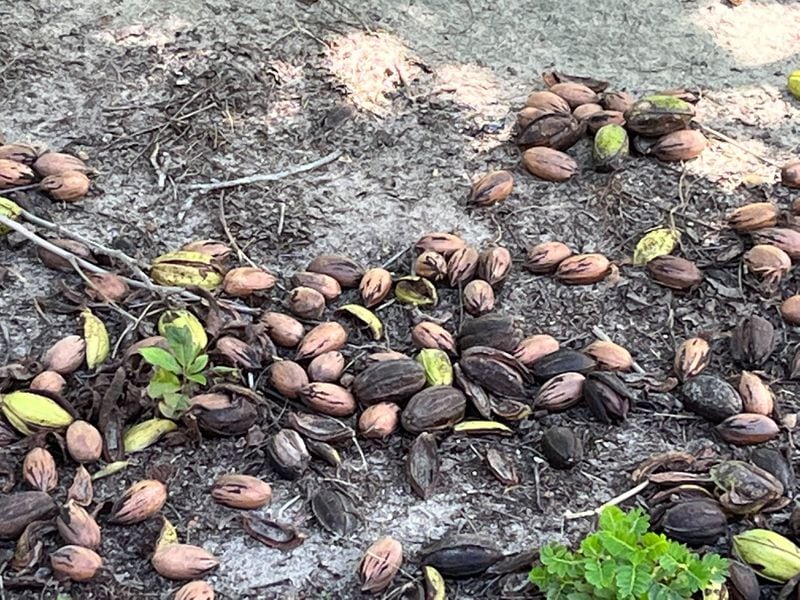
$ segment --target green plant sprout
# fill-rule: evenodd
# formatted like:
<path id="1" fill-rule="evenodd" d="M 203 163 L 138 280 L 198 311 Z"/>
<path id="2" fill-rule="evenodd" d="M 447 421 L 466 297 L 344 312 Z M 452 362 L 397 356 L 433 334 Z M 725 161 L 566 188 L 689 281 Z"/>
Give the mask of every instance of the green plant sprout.
<path id="1" fill-rule="evenodd" d="M 708 598 L 724 582 L 727 575 L 728 561 L 715 554 L 707 554 L 701 558 L 684 545 L 669 539 L 664 535 L 649 531 L 649 518 L 643 510 L 635 509 L 626 513 L 614 505 L 604 509 L 599 518 L 598 530 L 583 539 L 578 550 L 572 551 L 562 545 L 552 543 L 540 548 L 540 565 L 533 568 L 528 578 L 551 600 L 687 600 L 699 592 Z"/>
<path id="2" fill-rule="evenodd" d="M 150 347 L 140 349 L 139 353 L 147 363 L 156 368 L 147 387 L 147 393 L 152 399 L 157 400 L 159 410 L 165 417 L 173 419 L 178 418 L 189 408 L 189 399 L 196 386 L 206 386 L 207 378 L 204 372 L 208 365 L 209 357 L 193 340 L 190 329 L 185 326 L 168 325 L 163 329 L 168 348 Z"/>

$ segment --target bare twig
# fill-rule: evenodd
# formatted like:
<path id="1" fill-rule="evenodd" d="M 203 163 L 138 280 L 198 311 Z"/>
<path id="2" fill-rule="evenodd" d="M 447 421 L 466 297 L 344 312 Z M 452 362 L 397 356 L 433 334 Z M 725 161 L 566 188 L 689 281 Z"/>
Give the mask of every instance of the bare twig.
<path id="1" fill-rule="evenodd" d="M 280 172 L 253 175 L 232 180 L 220 182 L 193 184 L 186 187 L 191 190 L 197 190 L 204 193 L 216 190 L 251 184 L 275 181 L 301 173 L 310 171 L 335 161 L 343 154 L 341 150 L 337 150 L 315 161 L 295 166 Z"/>
<path id="2" fill-rule="evenodd" d="M 729 136 L 705 125 L 698 124 L 699 128 L 705 132 L 710 134 L 746 153 L 747 153 L 757 158 L 765 163 L 777 168 L 781 169 L 783 166 L 770 159 L 744 146 Z"/>
<path id="3" fill-rule="evenodd" d="M 389 269 L 393 264 L 407 253 L 412 248 L 406 247 L 391 257 L 381 265 L 383 269 Z M 413 263 L 412 268 L 413 270 Z"/>
<path id="4" fill-rule="evenodd" d="M 271 49 L 285 39 L 289 37 L 299 30 L 295 27 L 285 33 L 281 35 L 272 42 L 270 44 L 269 48 Z"/>
<path id="5" fill-rule="evenodd" d="M 116 249 L 105 246 L 91 239 L 76 233 L 62 226 L 42 218 L 28 211 L 23 209 L 19 215 L 25 220 L 41 227 L 54 231 L 60 235 L 80 242 L 92 248 L 109 257 L 119 261 L 130 267 L 138 277 L 144 276 L 140 269 L 149 269 L 150 265 L 144 261 L 140 261 Z"/>
<path id="6" fill-rule="evenodd" d="M 634 496 L 645 489 L 650 483 L 648 479 L 635 487 L 617 496 L 597 507 L 593 509 L 576 513 L 572 512 L 565 513 L 564 518 L 567 519 L 576 519 L 590 517 L 600 514 L 606 507 L 616 505 Z"/>
<path id="7" fill-rule="evenodd" d="M 310 31 L 302 26 L 299 22 L 295 16 L 291 16 L 293 22 L 296 30 L 304 34 L 317 42 L 325 48 L 329 50 L 330 46 L 327 42 L 320 38 Z"/>
<path id="8" fill-rule="evenodd" d="M 118 338 L 111 354 L 112 359 L 116 357 L 122 342 L 130 332 L 134 331 L 140 324 L 148 314 L 154 303 L 150 302 L 145 308 L 139 316 L 135 318 L 133 322 L 129 324 Z"/>
<path id="9" fill-rule="evenodd" d="M 181 105 L 175 113 L 167 118 L 166 122 L 154 125 L 128 133 L 124 134 L 107 144 L 103 149 L 107 149 L 124 140 L 130 139 L 158 130 L 159 134 L 169 126 L 182 121 L 216 106 L 216 104 L 212 103 L 202 108 L 183 115 L 180 113 L 201 95 L 209 91 L 210 87 L 205 87 L 194 94 L 185 102 Z"/>
<path id="10" fill-rule="evenodd" d="M 149 161 L 157 175 L 157 186 L 159 190 L 163 190 L 164 188 L 167 175 L 162 169 L 158 162 L 158 154 L 160 150 L 160 142 L 155 142 L 153 150 L 149 158 Z"/>
<path id="11" fill-rule="evenodd" d="M 230 244 L 237 253 L 237 255 L 240 261 L 245 261 L 253 267 L 259 268 L 243 251 L 229 229 L 224 208 L 224 191 L 220 193 L 219 202 L 219 215 L 221 224 Z"/>
<path id="12" fill-rule="evenodd" d="M 11 353 L 11 341 L 9 332 L 5 321 L 0 321 L 0 332 L 4 341 L 5 348 L 4 349 L 4 356 L 2 360 L 2 364 L 8 364 Z"/>
<path id="13" fill-rule="evenodd" d="M 376 32 L 366 24 L 362 18 L 355 11 L 345 4 L 336 0 L 330 0 L 333 5 L 339 6 L 355 18 L 366 32 L 374 35 Z"/>
<path id="14" fill-rule="evenodd" d="M 6 194 L 16 192 L 24 191 L 32 189 L 36 189 L 40 188 L 40 183 L 36 182 L 38 183 L 29 184 L 8 188 L 2 190 L 3 194 Z"/>
<path id="15" fill-rule="evenodd" d="M 603 341 L 608 342 L 614 343 L 612 339 L 598 326 L 593 326 L 592 333 L 599 339 Z M 646 374 L 646 372 L 636 361 L 632 361 L 632 367 L 635 372 L 642 374 Z"/>
<path id="16" fill-rule="evenodd" d="M 281 202 L 279 205 L 279 219 L 277 227 L 277 235 L 279 238 L 282 234 L 284 226 L 286 207 L 285 203 Z"/>
<path id="17" fill-rule="evenodd" d="M 352 440 L 360 456 L 362 463 L 364 472 L 368 472 L 369 470 L 368 464 L 365 456 L 357 439 L 355 435 L 353 435 Z"/>
<path id="18" fill-rule="evenodd" d="M 541 502 L 540 487 L 539 460 L 535 457 L 533 461 L 534 475 L 535 497 L 535 503 L 540 512 L 545 512 Z"/>
<path id="19" fill-rule="evenodd" d="M 0 223 L 17 232 L 35 244 L 66 260 L 72 265 L 78 265 L 89 272 L 101 274 L 109 274 L 110 272 L 67 251 L 42 238 L 21 224 L 5 216 L 0 213 Z M 164 295 L 178 295 L 186 300 L 205 303 L 203 298 L 181 287 L 156 285 L 147 276 L 142 273 L 144 282 L 126 277 L 121 278 L 132 287 L 141 288 Z M 228 307 L 244 313 L 253 314 L 258 314 L 262 311 L 228 300 L 220 301 L 220 305 Z"/>
<path id="20" fill-rule="evenodd" d="M 39 246 L 68 261 L 72 264 L 76 264 L 93 273 L 106 274 L 108 271 L 73 254 L 64 249 L 57 246 L 39 236 L 24 226 L 12 219 L 0 214 L 0 224 L 18 232 L 24 237 Z M 138 284 L 137 287 L 141 287 L 141 282 L 133 281 L 128 281 L 130 285 Z"/>
<path id="21" fill-rule="evenodd" d="M 72 267 L 88 286 L 99 293 L 102 299 L 102 292 L 98 287 L 82 270 L 75 260 L 71 260 L 70 263 Z M 107 298 L 105 302 L 110 308 L 132 321 L 136 321 L 136 318 L 128 312 L 123 309 L 115 302 Z"/>
<path id="22" fill-rule="evenodd" d="M 192 208 L 199 194 L 195 193 L 196 194 L 189 194 L 187 198 L 184 202 L 178 214 L 178 221 L 182 224 L 184 221 L 187 214 Z"/>

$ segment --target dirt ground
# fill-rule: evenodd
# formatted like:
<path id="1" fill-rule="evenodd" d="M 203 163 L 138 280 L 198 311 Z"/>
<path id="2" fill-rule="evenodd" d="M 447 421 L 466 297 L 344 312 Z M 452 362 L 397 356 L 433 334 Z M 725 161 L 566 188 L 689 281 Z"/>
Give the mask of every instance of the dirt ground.
<path id="1" fill-rule="evenodd" d="M 756 312 L 774 321 L 782 340 L 766 369 L 784 413 L 797 412 L 800 403 L 786 370 L 800 337 L 777 316 L 779 297 L 799 292 L 796 274 L 774 295 L 763 294 L 740 270 L 742 241 L 720 225 L 729 208 L 767 198 L 787 207 L 793 196 L 775 184 L 777 170 L 731 144 L 716 139 L 702 157 L 683 168 L 638 158 L 615 176 L 594 173 L 588 166 L 567 184 L 548 184 L 523 173 L 512 137 L 514 114 L 548 67 L 610 79 L 614 87 L 638 94 L 674 87 L 700 88 L 699 120 L 779 164 L 798 154 L 800 104 L 785 93 L 785 77 L 800 64 L 800 4 L 792 1 L 747 0 L 735 9 L 722 0 L 539 0 L 317 2 L 131 1 L 64 0 L 60 2 L 0 0 L 0 136 L 85 155 L 100 172 L 89 198 L 74 205 L 58 206 L 35 194 L 14 196 L 30 210 L 104 243 L 113 244 L 146 259 L 195 239 L 224 237 L 220 206 L 233 235 L 257 264 L 288 277 L 320 252 L 340 252 L 370 265 L 381 265 L 430 230 L 456 231 L 478 248 L 500 242 L 520 261 L 528 245 L 561 239 L 577 251 L 599 251 L 623 263 L 644 231 L 674 221 L 683 234 L 681 253 L 707 268 L 704 286 L 687 296 L 664 292 L 639 269 L 621 266 L 619 281 L 574 289 L 515 268 L 498 301 L 498 311 L 515 316 L 525 333 L 548 332 L 572 348 L 591 342 L 595 325 L 628 349 L 652 378 L 664 378 L 676 344 L 690 335 L 708 334 L 713 341 L 712 372 L 734 377 L 726 334 L 742 314 Z M 360 598 L 356 567 L 364 548 L 383 534 L 402 540 L 408 558 L 398 585 L 420 575 L 414 562 L 420 546 L 450 531 L 477 532 L 508 552 L 533 548 L 549 540 L 574 541 L 593 524 L 588 519 L 564 520 L 564 512 L 591 509 L 631 487 L 628 472 L 643 458 L 664 450 L 711 446 L 724 456 L 745 455 L 714 438 L 709 423 L 685 415 L 675 394 L 641 393 L 641 401 L 623 427 L 601 426 L 583 408 L 521 424 L 512 439 L 446 437 L 441 443 L 444 473 L 436 494 L 423 503 L 410 492 L 403 474 L 403 458 L 412 438 L 398 434 L 386 443 L 364 443 L 365 466 L 354 447 L 343 448 L 344 465 L 337 470 L 315 460 L 313 473 L 295 483 L 279 479 L 264 463 L 263 448 L 248 448 L 243 440 L 208 440 L 198 447 L 157 448 L 136 457 L 137 466 L 100 484 L 95 494 L 112 498 L 154 464 L 175 469 L 167 513 L 184 539 L 205 546 L 222 560 L 211 578 L 221 598 Z M 77 315 L 36 309 L 57 294 L 56 275 L 39 264 L 32 246 L 12 236 L 0 243 L 0 362 L 37 354 L 56 338 L 77 331 Z M 155 523 L 129 528 L 103 527 L 107 572 L 99 584 L 68 587 L 45 578 L 34 590 L 0 589 L 0 598 L 53 598 L 65 591 L 73 598 L 166 598 L 176 586 L 154 575 L 148 561 L 159 526 Z M 261 546 L 242 532 L 237 514 L 213 504 L 206 490 L 216 476 L 231 469 L 260 475 L 273 482 L 274 500 L 263 514 L 295 523 L 309 534 L 305 544 L 287 554 Z M 354 535 L 337 539 L 317 525 L 306 500 L 315 489 L 336 484 L 354 497 L 363 520 Z M 573 426 L 583 437 L 587 459 L 567 474 L 550 469 L 539 453 L 541 431 L 553 423 Z M 468 211 L 464 202 L 471 178 L 495 168 L 513 169 L 517 184 L 508 202 L 491 211 Z M 279 171 L 338 151 L 343 156 L 327 166 L 271 183 L 206 194 L 189 191 L 186 185 Z M 529 597 L 522 575 L 449 583 L 450 599 Z M 513 456 L 524 482 L 506 490 L 490 476 L 479 455 L 492 444 Z M 380 315 L 389 325 L 392 349 L 407 349 L 411 314 L 394 304 Z M 460 318 L 452 292 L 431 313 L 456 331 Z M 353 358 L 371 344 L 359 334 L 347 349 Z M 398 275 L 410 270 L 409 252 L 390 265 Z M 589 165 L 588 141 L 569 151 Z M 118 336 L 123 326 L 114 313 L 104 313 Z M 2 544 L 0 565 L 14 549 Z M 769 516 L 779 528 L 788 513 Z"/>

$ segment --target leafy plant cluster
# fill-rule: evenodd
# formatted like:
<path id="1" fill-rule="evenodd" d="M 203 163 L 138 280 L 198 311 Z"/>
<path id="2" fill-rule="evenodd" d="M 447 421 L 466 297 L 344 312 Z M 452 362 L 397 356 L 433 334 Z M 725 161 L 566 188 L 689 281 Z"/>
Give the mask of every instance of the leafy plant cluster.
<path id="1" fill-rule="evenodd" d="M 614 506 L 605 508 L 600 516 L 598 530 L 583 539 L 578 550 L 574 552 L 560 544 L 549 544 L 540 549 L 540 563 L 530 573 L 530 579 L 546 596 L 547 600 L 687 600 L 699 592 L 706 593 L 721 585 L 727 576 L 728 562 L 716 554 L 707 554 L 701 558 L 684 545 L 669 539 L 664 535 L 649 531 L 649 518 L 643 510 L 635 509 L 627 513 Z"/>
<path id="2" fill-rule="evenodd" d="M 150 347 L 140 349 L 139 353 L 147 363 L 153 365 L 155 369 L 147 388 L 148 395 L 159 402 L 159 411 L 168 418 L 177 418 L 189 408 L 188 400 L 195 385 L 206 386 L 208 377 L 204 374 L 210 357 L 195 342 L 188 327 L 184 326 L 167 325 L 163 332 L 166 339 L 168 348 Z"/>

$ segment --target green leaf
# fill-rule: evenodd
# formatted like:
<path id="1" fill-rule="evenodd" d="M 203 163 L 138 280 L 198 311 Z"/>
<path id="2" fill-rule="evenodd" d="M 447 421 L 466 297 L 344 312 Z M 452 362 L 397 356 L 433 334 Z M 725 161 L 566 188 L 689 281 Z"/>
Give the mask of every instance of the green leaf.
<path id="1" fill-rule="evenodd" d="M 166 402 L 162 400 L 158 404 L 158 410 L 165 418 L 170 419 L 177 419 L 180 415 L 176 412 L 174 408 Z"/>
<path id="2" fill-rule="evenodd" d="M 669 552 L 671 544 L 667 539 L 665 535 L 648 532 L 641 539 L 641 543 L 644 547 L 648 559 L 652 562 L 658 562 L 660 557 Z"/>
<path id="3" fill-rule="evenodd" d="M 710 575 L 711 583 L 723 583 L 727 577 L 729 566 L 729 561 L 716 554 L 707 554 L 702 559 L 702 563 L 707 569 Z"/>
<path id="4" fill-rule="evenodd" d="M 681 567 L 681 563 L 677 562 L 670 554 L 664 554 L 658 560 L 658 565 L 663 575 L 668 578 L 674 576 L 678 572 Z"/>
<path id="5" fill-rule="evenodd" d="M 668 541 L 668 546 L 666 553 L 674 559 L 678 563 L 683 565 L 688 563 L 696 558 L 686 546 L 674 541 Z"/>
<path id="6" fill-rule="evenodd" d="M 189 408 L 189 404 L 187 396 L 181 393 L 170 393 L 164 395 L 164 401 L 172 407 L 176 409 L 184 410 Z"/>
<path id="7" fill-rule="evenodd" d="M 632 555 L 636 550 L 637 536 L 633 533 L 620 530 L 614 531 L 601 531 L 597 533 L 598 538 L 602 545 L 608 553 L 615 557 L 626 557 Z"/>
<path id="8" fill-rule="evenodd" d="M 229 375 L 238 372 L 238 369 L 230 367 L 222 366 L 215 366 L 210 370 L 214 374 L 225 375 Z"/>
<path id="9" fill-rule="evenodd" d="M 648 565 L 640 564 L 634 565 L 623 565 L 618 567 L 616 571 L 616 584 L 619 599 L 637 599 L 647 593 L 651 583 Z"/>
<path id="10" fill-rule="evenodd" d="M 164 335 L 166 338 L 169 346 L 177 361 L 181 366 L 185 367 L 191 364 L 200 350 L 195 345 L 189 328 L 184 326 L 166 325 L 164 328 Z"/>
<path id="11" fill-rule="evenodd" d="M 602 560 L 597 557 L 592 559 L 587 559 L 584 563 L 585 579 L 596 588 L 609 588 L 613 587 L 614 579 L 616 568 L 616 563 L 612 560 Z"/>
<path id="12" fill-rule="evenodd" d="M 681 570 L 672 580 L 669 585 L 670 589 L 677 592 L 682 593 L 687 597 L 690 597 L 693 592 L 696 591 L 692 577 L 685 570 Z"/>
<path id="13" fill-rule="evenodd" d="M 178 418 L 189 408 L 189 404 L 187 396 L 181 393 L 170 393 L 164 395 L 164 399 L 159 404 L 159 411 L 166 417 L 172 419 Z"/>
<path id="14" fill-rule="evenodd" d="M 139 349 L 139 353 L 147 363 L 179 375 L 183 371 L 173 355 L 164 349 L 157 347 L 149 347 Z"/>
<path id="15" fill-rule="evenodd" d="M 186 379 L 199 384 L 200 385 L 207 385 L 207 379 L 204 375 L 200 374 L 186 374 Z"/>
<path id="16" fill-rule="evenodd" d="M 580 562 L 566 547 L 556 544 L 551 544 L 542 548 L 540 552 L 540 560 L 547 568 L 549 572 L 557 576 L 565 576 Z"/>
<path id="17" fill-rule="evenodd" d="M 664 584 L 658 583 L 651 587 L 648 591 L 647 600 L 685 600 L 684 596 L 676 591 L 672 590 Z"/>
<path id="18" fill-rule="evenodd" d="M 534 566 L 529 573 L 528 577 L 530 581 L 534 583 L 540 590 L 545 591 L 550 580 L 548 572 L 543 566 Z"/>
<path id="19" fill-rule="evenodd" d="M 727 561 L 714 553 L 701 557 L 683 545 L 671 540 L 664 535 L 649 532 L 649 519 L 645 512 L 637 508 L 627 513 L 616 507 L 608 507 L 601 513 L 597 531 L 587 536 L 581 541 L 579 551 L 573 552 L 560 544 L 548 544 L 540 550 L 541 565 L 531 571 L 530 578 L 549 600 L 685 600 L 724 582 L 728 566 Z"/>
<path id="20" fill-rule="evenodd" d="M 205 369 L 207 365 L 210 357 L 206 354 L 201 354 L 197 356 L 191 364 L 188 370 L 189 373 L 194 374 L 201 373 Z"/>
<path id="21" fill-rule="evenodd" d="M 688 576 L 692 586 L 701 591 L 711 583 L 711 572 L 701 561 L 696 559 L 687 565 L 687 576 Z"/>
<path id="22" fill-rule="evenodd" d="M 625 519 L 625 514 L 618 506 L 608 506 L 601 512 L 598 524 L 600 530 L 615 530 L 619 525 L 624 523 Z"/>
<path id="23" fill-rule="evenodd" d="M 174 393 L 180 391 L 181 387 L 181 383 L 175 374 L 161 368 L 157 368 L 147 387 L 147 392 L 150 397 L 156 399 L 160 398 L 166 394 Z"/>
<path id="24" fill-rule="evenodd" d="M 611 588 L 609 589 L 593 589 L 592 596 L 594 600 L 617 600 L 617 593 L 615 588 Z"/>
<path id="25" fill-rule="evenodd" d="M 596 557 L 603 554 L 603 548 L 601 543 L 596 534 L 588 535 L 581 543 L 580 548 L 581 553 L 586 557 Z"/>
<path id="26" fill-rule="evenodd" d="M 648 515 L 644 511 L 643 509 L 637 508 L 627 513 L 625 520 L 627 527 L 627 529 L 639 536 L 643 536 L 648 530 L 650 524 Z"/>

